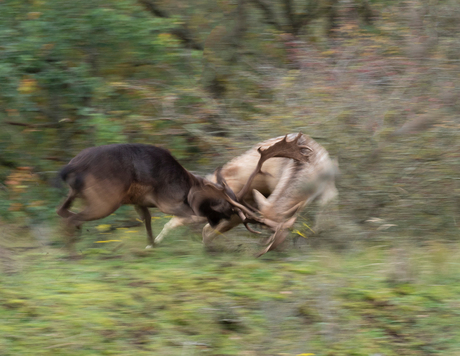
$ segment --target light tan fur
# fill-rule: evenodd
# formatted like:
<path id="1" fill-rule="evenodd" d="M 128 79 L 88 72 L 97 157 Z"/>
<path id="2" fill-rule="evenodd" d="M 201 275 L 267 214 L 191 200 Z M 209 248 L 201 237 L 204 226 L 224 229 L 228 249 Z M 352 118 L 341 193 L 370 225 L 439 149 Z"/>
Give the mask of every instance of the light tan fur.
<path id="1" fill-rule="evenodd" d="M 264 163 L 262 169 L 263 174 L 258 174 L 252 183 L 248 194 L 244 198 L 245 202 L 257 208 L 261 213 L 263 217 L 278 223 L 284 223 L 287 229 L 287 222 L 291 227 L 300 210 L 313 201 L 318 200 L 319 204 L 324 205 L 338 194 L 335 185 L 335 178 L 338 170 L 337 165 L 330 157 L 327 150 L 307 135 L 302 135 L 299 141 L 299 145 L 306 145 L 312 149 L 308 163 L 299 162 L 288 158 L 271 158 Z M 230 188 L 236 193 L 241 190 L 256 167 L 260 157 L 259 148 L 265 149 L 282 140 L 285 136 L 280 136 L 259 143 L 241 155 L 233 159 L 223 166 L 221 173 Z M 242 219 L 235 215 L 228 221 L 222 221 L 214 230 L 208 223 L 203 229 L 203 244 L 209 244 L 217 234 L 225 232 L 242 223 Z M 154 240 L 157 244 L 173 228 L 193 222 L 191 220 L 174 217 L 164 228 L 160 235 Z M 287 140 L 293 140 L 297 134 L 289 134 Z M 216 173 L 207 178 L 216 182 Z"/>

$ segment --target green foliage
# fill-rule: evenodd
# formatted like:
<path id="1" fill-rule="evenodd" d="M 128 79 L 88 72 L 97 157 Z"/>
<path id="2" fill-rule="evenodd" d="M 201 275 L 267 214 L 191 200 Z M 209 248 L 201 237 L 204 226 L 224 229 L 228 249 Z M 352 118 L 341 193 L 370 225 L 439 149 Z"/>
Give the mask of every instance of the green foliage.
<path id="1" fill-rule="evenodd" d="M 460 317 L 456 303 L 460 295 L 458 264 L 459 244 L 444 245 L 439 243 L 424 247 L 367 245 L 345 253 L 334 253 L 327 249 L 303 251 L 290 249 L 288 259 L 277 253 L 255 260 L 251 255 L 258 247 L 243 251 L 234 249 L 251 241 L 239 235 L 233 242 L 227 239 L 225 252 L 212 255 L 203 253 L 201 244 L 190 240 L 181 230 L 154 250 L 141 250 L 145 237 L 143 228 L 118 229 L 107 234 L 106 229 L 96 229 L 94 224 L 87 227 L 84 240 L 78 244 L 84 258 L 77 261 L 68 261 L 59 248 L 46 247 L 19 235 L 6 246 L 13 252 L 18 246 L 33 248 L 24 254 L 2 255 L 2 266 L 15 265 L 16 274 L 0 274 L 0 316 L 4 322 L 0 324 L 0 352 L 5 355 L 42 354 L 70 355 L 93 354 L 146 354 L 176 355 L 184 352 L 191 355 L 211 354 L 240 355 L 365 355 L 382 353 L 389 356 L 439 354 L 455 356 L 460 348 L 460 341 L 457 329 Z M 415 273 L 412 280 L 402 284 L 394 284 L 391 279 L 393 269 L 400 270 L 409 264 Z M 438 269 L 441 256 L 447 268 Z M 165 221 L 157 219 L 154 225 L 157 229 Z M 397 254 L 402 249 L 406 254 Z"/>
<path id="2" fill-rule="evenodd" d="M 0 354 L 5 355 L 138 355 L 364 355 L 457 355 L 460 348 L 458 217 L 460 197 L 459 122 L 458 3 L 454 0 L 435 2 L 402 2 L 386 0 L 336 2 L 336 19 L 324 8 L 293 36 L 281 2 L 271 1 L 274 18 L 249 1 L 154 1 L 166 15 L 154 16 L 136 1 L 2 0 L 0 6 L 0 269 Z M 340 160 L 339 201 L 330 211 L 311 206 L 292 231 L 296 248 L 273 252 L 256 261 L 251 254 L 259 249 L 237 229 L 215 243 L 215 255 L 203 254 L 201 244 L 189 240 L 189 230 L 183 229 L 155 250 L 143 250 L 144 228 L 117 228 L 122 218 L 136 225 L 134 214 L 126 207 L 104 220 L 86 224 L 78 246 L 82 261 L 67 261 L 61 234 L 53 232 L 58 220 L 54 211 L 65 191 L 54 187 L 57 170 L 84 147 L 108 143 L 141 142 L 167 146 L 189 169 L 210 171 L 263 139 L 300 130 L 312 136 Z M 292 1 L 295 19 L 307 14 L 301 1 Z M 204 51 L 189 49 L 192 40 L 204 46 Z M 167 219 L 155 218 L 156 233 Z M 376 16 L 369 18 L 368 4 Z M 445 246 L 444 240 L 458 241 Z"/>
<path id="3" fill-rule="evenodd" d="M 351 240 L 368 239 L 383 241 L 397 239 L 458 239 L 459 167 L 457 147 L 459 139 L 458 109 L 459 63 L 455 59 L 459 24 L 455 1 L 429 2 L 361 1 L 334 2 L 337 11 L 333 33 L 325 34 L 327 11 L 323 8 L 295 37 L 281 20 L 276 27 L 266 13 L 252 3 L 202 0 L 191 3 L 180 1 L 154 2 L 162 12 L 161 17 L 133 0 L 124 0 L 111 3 L 100 1 L 27 1 L 9 0 L 0 2 L 0 187 L 1 191 L 0 216 L 17 221 L 44 221 L 53 215 L 59 200 L 54 184 L 56 173 L 68 160 L 85 147 L 107 143 L 126 142 L 152 143 L 166 147 L 190 169 L 202 172 L 211 171 L 259 141 L 282 134 L 301 130 L 319 141 L 339 160 L 340 172 L 338 205 L 327 229 L 315 226 L 313 205 L 294 229 L 297 237 L 332 241 L 341 247 Z M 270 5 L 276 20 L 286 19 L 280 2 L 272 1 Z M 294 19 L 308 13 L 300 1 L 293 1 Z M 363 12 L 368 4 L 376 16 L 363 22 Z M 203 46 L 205 50 L 191 50 L 191 41 Z"/>
<path id="4" fill-rule="evenodd" d="M 54 126 L 67 139 L 71 138 L 81 130 L 90 135 L 93 131 L 87 128 L 95 125 L 108 126 L 96 130 L 96 141 L 113 140 L 122 141 L 121 129 L 104 121 L 102 112 L 116 109 L 118 105 L 126 103 L 126 93 L 119 93 L 110 85 L 110 81 L 132 79 L 147 76 L 160 79 L 164 72 L 153 71 L 151 66 L 178 61 L 175 41 L 163 33 L 171 27 L 173 21 L 153 18 L 147 14 L 134 1 L 121 1 L 111 4 L 105 2 L 83 1 L 76 2 L 60 1 L 37 1 L 29 3 L 18 1 L 7 1 L 2 3 L 0 34 L 2 53 L 0 68 L 0 76 L 3 84 L 0 90 L 0 102 L 9 120 L 33 127 L 35 132 L 45 130 L 42 135 L 13 132 L 12 136 L 24 135 L 38 146 L 33 159 L 40 159 L 44 151 L 56 146 L 62 149 L 71 142 L 63 142 L 54 136 L 55 132 L 41 128 Z M 14 144 L 4 148 L 10 152 L 19 146 Z M 63 127 L 62 122 L 71 122 L 73 127 Z"/>
<path id="5" fill-rule="evenodd" d="M 90 115 L 90 117 L 87 121 L 88 125 L 94 128 L 95 145 L 100 145 L 123 142 L 124 138 L 123 133 L 123 125 L 113 119 L 107 117 L 102 114 L 95 113 Z"/>

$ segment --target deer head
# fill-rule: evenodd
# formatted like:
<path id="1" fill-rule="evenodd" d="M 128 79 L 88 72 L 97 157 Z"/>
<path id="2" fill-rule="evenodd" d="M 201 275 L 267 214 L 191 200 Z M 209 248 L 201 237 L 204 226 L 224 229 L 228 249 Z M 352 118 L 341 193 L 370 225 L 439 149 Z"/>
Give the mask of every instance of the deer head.
<path id="1" fill-rule="evenodd" d="M 215 228 L 221 219 L 230 219 L 231 215 L 235 212 L 233 203 L 237 199 L 233 191 L 226 185 L 224 181 L 216 184 L 204 179 L 199 184 L 191 188 L 188 194 L 187 199 L 189 205 L 197 216 L 206 216 L 210 225 Z"/>

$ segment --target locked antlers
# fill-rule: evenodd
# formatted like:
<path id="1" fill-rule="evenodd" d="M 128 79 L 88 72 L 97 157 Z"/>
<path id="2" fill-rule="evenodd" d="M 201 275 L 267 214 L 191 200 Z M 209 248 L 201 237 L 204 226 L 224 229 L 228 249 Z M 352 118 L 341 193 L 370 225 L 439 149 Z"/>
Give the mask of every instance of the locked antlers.
<path id="1" fill-rule="evenodd" d="M 301 162 L 309 162 L 309 153 L 313 151 L 311 148 L 305 145 L 299 145 L 298 142 L 302 136 L 300 132 L 293 141 L 287 141 L 287 135 L 280 141 L 264 150 L 259 147 L 258 151 L 261 155 L 256 168 L 251 175 L 243 188 L 237 195 L 238 200 L 242 201 L 244 197 L 248 192 L 254 179 L 258 173 L 262 173 L 262 166 L 265 161 L 274 157 L 280 157 L 291 158 Z M 279 223 L 273 221 L 265 218 L 259 213 L 259 217 L 250 211 L 245 213 L 251 218 L 243 219 L 244 224 L 248 229 L 247 222 L 254 222 L 265 225 L 272 229 L 274 232 L 266 242 L 266 247 L 256 255 L 258 257 L 275 248 L 284 241 L 288 234 L 287 229 L 293 225 L 296 219 L 296 212 L 300 209 L 300 205 L 294 207 L 295 211 L 292 217 L 287 221 Z M 306 149 L 310 152 L 305 152 Z"/>
<path id="2" fill-rule="evenodd" d="M 300 205 L 295 207 L 294 217 L 281 223 L 273 221 L 263 217 L 261 213 L 245 203 L 244 198 L 249 191 L 254 179 L 259 173 L 263 174 L 262 167 L 265 161 L 274 157 L 279 157 L 290 158 L 302 162 L 309 162 L 309 153 L 313 150 L 305 145 L 300 145 L 299 141 L 302 136 L 301 132 L 291 141 L 287 140 L 287 135 L 281 140 L 266 149 L 257 149 L 261 156 L 255 169 L 239 193 L 235 195 L 228 186 L 221 174 L 220 168 L 216 172 L 217 182 L 219 186 L 209 183 L 206 188 L 209 197 L 225 200 L 234 206 L 236 212 L 242 220 L 244 225 L 250 232 L 259 233 L 249 227 L 248 223 L 255 223 L 269 227 L 274 233 L 267 241 L 266 247 L 257 255 L 259 256 L 273 249 L 283 241 L 287 235 L 286 229 L 293 225 L 295 221 L 295 213 L 300 209 Z"/>

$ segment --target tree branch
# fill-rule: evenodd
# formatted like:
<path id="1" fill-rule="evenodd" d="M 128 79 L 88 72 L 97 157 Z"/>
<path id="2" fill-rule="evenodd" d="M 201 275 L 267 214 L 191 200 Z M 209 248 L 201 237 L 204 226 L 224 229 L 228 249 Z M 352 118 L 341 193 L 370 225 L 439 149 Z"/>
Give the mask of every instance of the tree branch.
<path id="1" fill-rule="evenodd" d="M 358 5 L 358 11 L 360 14 L 365 24 L 370 26 L 373 25 L 373 20 L 374 14 L 371 6 L 368 1 L 369 0 L 361 0 L 359 4 Z"/>
<path id="2" fill-rule="evenodd" d="M 3 167 L 11 168 L 13 169 L 17 167 L 17 165 L 16 163 L 9 160 L 5 159 L 1 157 L 0 158 L 0 166 L 5 166 Z"/>
<path id="3" fill-rule="evenodd" d="M 170 16 L 165 12 L 158 8 L 158 6 L 151 0 L 138 0 L 147 10 L 156 16 L 162 18 L 170 18 Z"/>
<path id="4" fill-rule="evenodd" d="M 202 51 L 204 49 L 202 44 L 197 42 L 193 39 L 192 35 L 188 29 L 184 26 L 182 27 L 178 27 L 170 31 L 172 35 L 173 35 L 180 39 L 184 45 L 189 48 Z"/>
<path id="5" fill-rule="evenodd" d="M 19 126 L 35 128 L 44 128 L 57 127 L 61 125 L 60 122 L 53 122 L 37 124 L 33 124 L 18 122 L 9 121 L 5 121 L 6 124 L 15 126 Z"/>
<path id="6" fill-rule="evenodd" d="M 192 49 L 198 50 L 202 50 L 204 49 L 202 44 L 194 40 L 192 35 L 189 29 L 185 26 L 181 26 L 171 30 L 170 33 L 180 39 L 185 46 Z M 139 3 L 144 6 L 145 9 L 155 16 L 162 18 L 172 18 L 169 14 L 162 10 L 158 7 L 154 0 L 138 0 Z"/>
<path id="7" fill-rule="evenodd" d="M 308 0 L 303 11 L 303 12 L 294 17 L 293 27 L 294 31 L 293 33 L 294 35 L 298 35 L 301 29 L 307 25 L 308 25 L 311 20 L 319 13 L 319 1 L 317 0 Z M 291 0 L 287 0 L 285 1 L 289 1 Z"/>
<path id="8" fill-rule="evenodd" d="M 296 24 L 296 20 L 294 15 L 293 13 L 292 4 L 291 0 L 283 0 L 283 2 L 284 12 L 289 24 L 290 29 L 291 29 L 290 33 L 295 34 L 297 34 Z"/>
<path id="9" fill-rule="evenodd" d="M 238 0 L 237 8 L 234 15 L 235 19 L 235 25 L 233 31 L 232 37 L 230 43 L 233 48 L 233 52 L 230 58 L 230 62 L 235 63 L 240 57 L 238 53 L 239 49 L 243 46 L 241 43 L 245 32 L 247 28 L 246 17 L 246 11 L 244 7 L 245 0 Z"/>
<path id="10" fill-rule="evenodd" d="M 283 31 L 283 29 L 276 19 L 276 16 L 274 12 L 269 5 L 265 0 L 251 0 L 251 2 L 263 12 L 265 16 L 264 19 L 267 24 L 274 26 L 277 30 L 282 31 Z"/>

